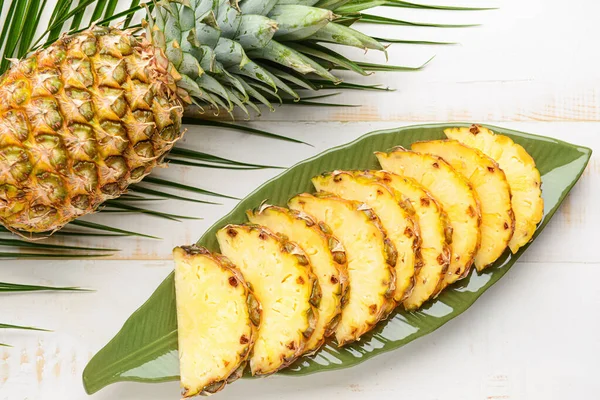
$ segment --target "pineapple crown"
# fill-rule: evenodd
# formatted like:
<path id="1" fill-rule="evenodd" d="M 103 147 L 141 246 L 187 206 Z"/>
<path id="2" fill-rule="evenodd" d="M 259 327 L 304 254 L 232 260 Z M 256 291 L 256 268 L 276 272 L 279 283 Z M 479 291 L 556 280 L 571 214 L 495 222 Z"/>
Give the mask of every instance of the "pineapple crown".
<path id="1" fill-rule="evenodd" d="M 311 74 L 335 83 L 342 82 L 327 69 L 337 66 L 335 60 L 343 59 L 341 55 L 316 43 L 328 42 L 368 49 L 377 49 L 385 52 L 385 47 L 378 41 L 336 21 L 339 17 L 333 10 L 346 4 L 349 0 L 240 0 L 163 0 L 154 4 L 154 13 L 148 12 L 147 35 L 155 46 L 161 49 L 170 64 L 170 75 L 177 78 L 177 94 L 185 102 L 202 107 L 208 105 L 231 112 L 237 106 L 248 114 L 248 107 L 260 112 L 255 103 L 261 103 L 274 110 L 270 99 L 281 99 L 277 92 L 282 91 L 296 100 L 301 100 L 294 87 L 310 88 L 305 76 Z"/>

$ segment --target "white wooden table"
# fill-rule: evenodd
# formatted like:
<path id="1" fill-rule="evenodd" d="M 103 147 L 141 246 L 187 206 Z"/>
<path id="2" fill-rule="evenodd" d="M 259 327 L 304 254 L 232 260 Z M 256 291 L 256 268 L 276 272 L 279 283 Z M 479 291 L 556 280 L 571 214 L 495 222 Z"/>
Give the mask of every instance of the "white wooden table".
<path id="1" fill-rule="evenodd" d="M 418 123 L 450 121 L 484 122 L 557 138 L 600 150 L 600 60 L 598 48 L 600 3 L 592 0 L 503 0 L 499 11 L 453 15 L 453 19 L 484 21 L 483 27 L 458 30 L 386 28 L 386 37 L 405 32 L 427 38 L 459 39 L 462 45 L 442 47 L 394 45 L 390 50 L 390 63 L 418 65 L 436 52 L 437 58 L 421 73 L 378 74 L 362 81 L 377 82 L 396 88 L 397 92 L 346 92 L 335 101 L 363 105 L 357 108 L 284 107 L 250 125 L 309 141 L 315 148 L 226 131 L 191 128 L 185 140 L 197 147 L 240 160 L 289 166 L 302 159 L 373 130 Z M 487 399 L 597 399 L 600 392 L 600 335 L 598 275 L 600 268 L 598 245 L 600 230 L 600 158 L 595 154 L 582 178 L 543 234 L 506 276 L 464 314 L 427 337 L 350 369 L 300 378 L 273 377 L 262 380 L 240 381 L 217 396 L 221 399 L 301 399 L 312 398 L 444 400 Z M 204 206 L 191 203 L 167 202 L 163 208 L 181 214 L 202 216 L 205 220 L 170 223 L 159 219 L 134 216 L 109 218 L 121 227 L 163 236 L 163 241 L 128 239 L 93 240 L 93 244 L 125 249 L 112 259 L 77 261 L 2 261 L 2 281 L 92 288 L 97 291 L 86 294 L 45 294 L 1 296 L 0 309 L 1 322 L 46 327 L 54 333 L 0 332 L 0 342 L 10 342 L 14 347 L 0 350 L 0 399 L 19 400 L 50 399 L 73 400 L 86 399 L 80 377 L 87 360 L 115 334 L 127 317 L 144 301 L 171 270 L 170 251 L 174 245 L 191 243 L 236 203 L 225 199 L 222 206 Z M 179 168 L 158 172 L 163 176 L 175 176 L 190 184 L 242 197 L 279 171 L 271 170 L 240 172 Z M 179 398 L 177 382 L 157 385 L 116 384 L 91 397 L 97 400 L 127 399 L 162 400 Z M 441 11 L 427 14 L 435 20 L 444 16 Z M 373 52 L 368 59 L 384 60 Z"/>

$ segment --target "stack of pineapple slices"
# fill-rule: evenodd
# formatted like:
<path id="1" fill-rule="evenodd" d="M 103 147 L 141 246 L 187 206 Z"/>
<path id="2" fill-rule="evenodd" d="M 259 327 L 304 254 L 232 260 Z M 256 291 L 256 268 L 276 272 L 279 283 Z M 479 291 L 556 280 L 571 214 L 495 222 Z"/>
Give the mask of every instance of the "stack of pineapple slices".
<path id="1" fill-rule="evenodd" d="M 288 366 L 299 357 L 316 352 L 329 336 L 334 336 L 339 347 L 357 340 L 400 305 L 407 310 L 416 310 L 450 284 L 466 276 L 474 264 L 479 272 L 492 264 L 510 247 L 513 253 L 530 241 L 543 215 L 540 175 L 531 156 L 508 137 L 497 135 L 485 128 L 474 125 L 470 128 L 450 128 L 444 132 L 449 139 L 414 143 L 411 151 L 399 147 L 388 153 L 375 153 L 384 171 L 335 171 L 312 178 L 317 194 L 300 194 L 292 198 L 286 208 L 264 204 L 246 214 L 250 224 L 226 226 L 216 233 L 222 256 L 194 246 L 174 250 L 181 377 L 184 397 L 214 393 L 241 376 L 247 362 L 253 375 L 268 375 Z"/>

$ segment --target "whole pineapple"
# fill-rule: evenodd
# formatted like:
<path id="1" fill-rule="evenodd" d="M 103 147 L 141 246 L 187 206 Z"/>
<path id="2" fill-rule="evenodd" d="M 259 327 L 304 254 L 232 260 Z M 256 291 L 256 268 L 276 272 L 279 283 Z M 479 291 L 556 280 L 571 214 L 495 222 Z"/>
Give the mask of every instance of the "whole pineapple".
<path id="1" fill-rule="evenodd" d="M 314 0 L 186 0 L 162 0 L 148 16 L 144 31 L 97 27 L 60 40 L 20 61 L 16 61 L 0 80 L 0 222 L 13 231 L 36 232 L 53 232 L 78 217 L 92 212 L 105 201 L 125 193 L 130 185 L 143 179 L 164 157 L 182 135 L 181 124 L 184 107 L 191 104 L 214 107 L 231 111 L 235 107 L 257 109 L 255 102 L 270 106 L 267 94 L 282 91 L 296 98 L 300 97 L 288 83 L 299 83 L 301 75 L 312 73 L 334 82 L 340 81 L 322 65 L 329 63 L 336 66 L 334 53 L 314 43 L 320 41 L 385 50 L 379 42 L 348 27 L 333 22 L 335 9 L 346 2 L 321 2 Z M 330 6 L 314 7 L 318 3 Z"/>

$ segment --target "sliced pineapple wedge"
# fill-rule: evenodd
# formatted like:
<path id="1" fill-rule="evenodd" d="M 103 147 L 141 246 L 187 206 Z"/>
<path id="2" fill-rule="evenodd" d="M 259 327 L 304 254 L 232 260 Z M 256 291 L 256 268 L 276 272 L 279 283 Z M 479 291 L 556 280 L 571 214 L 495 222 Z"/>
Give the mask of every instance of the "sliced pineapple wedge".
<path id="1" fill-rule="evenodd" d="M 376 214 L 366 204 L 342 199 L 326 193 L 319 193 L 315 196 L 304 193 L 296 196 L 289 201 L 288 205 L 291 209 L 307 213 L 317 220 L 325 222 L 330 228 L 333 235 L 339 239 L 346 251 L 348 262 L 348 272 L 350 287 L 346 304 L 342 311 L 341 319 L 335 331 L 335 336 L 339 347 L 357 340 L 365 333 L 371 329 L 391 312 L 395 306 L 393 295 L 395 287 L 395 274 L 394 270 L 396 253 L 394 246 L 387 238 Z"/>
<path id="2" fill-rule="evenodd" d="M 397 148 L 389 153 L 376 153 L 378 159 L 384 170 L 413 178 L 426 187 L 441 204 L 449 219 L 453 230 L 452 237 L 452 254 L 449 268 L 444 280 L 443 288 L 468 274 L 480 245 L 481 234 L 480 227 L 481 214 L 479 202 L 472 187 L 465 177 L 460 174 L 441 158 L 435 156 L 409 151 L 403 148 Z"/>
<path id="3" fill-rule="evenodd" d="M 498 259 L 504 252 L 513 235 L 515 222 L 511 204 L 511 196 L 510 187 L 503 171 L 495 161 L 478 150 L 467 146 L 455 140 L 434 140 L 414 143 L 411 148 L 416 152 L 433 154 L 442 158 L 456 170 L 467 178 L 473 187 L 480 201 L 482 215 L 481 230 L 481 245 L 475 257 L 475 265 L 478 271 L 481 271 Z"/>
<path id="4" fill-rule="evenodd" d="M 366 203 L 377 214 L 389 238 L 395 246 L 398 255 L 395 267 L 396 279 L 394 297 L 395 301 L 400 303 L 411 294 L 414 283 L 415 270 L 420 269 L 421 261 L 419 246 L 420 242 L 419 226 L 414 217 L 414 209 L 402 199 L 401 195 L 393 189 L 381 182 L 347 171 L 336 171 L 313 177 L 312 182 L 317 190 L 331 193 L 342 198 Z"/>
<path id="5" fill-rule="evenodd" d="M 184 398 L 215 393 L 222 389 L 225 385 L 241 376 L 255 341 L 261 312 L 259 304 L 250 290 L 240 272 L 236 270 L 232 263 L 221 255 L 213 254 L 201 247 L 176 247 L 173 252 L 174 257 L 180 367 L 182 394 Z"/>
<path id="6" fill-rule="evenodd" d="M 318 316 L 314 332 L 305 347 L 305 354 L 314 352 L 324 343 L 325 337 L 329 336 L 334 332 L 341 315 L 342 301 L 348 288 L 346 255 L 343 247 L 337 239 L 330 234 L 330 229 L 322 222 L 318 222 L 305 213 L 271 205 L 263 204 L 258 209 L 247 211 L 247 217 L 251 223 L 264 226 L 280 235 L 284 235 L 290 240 L 296 243 L 305 251 L 320 285 L 322 296 L 318 309 Z"/>
<path id="7" fill-rule="evenodd" d="M 308 259 L 299 246 L 276 235 L 266 228 L 255 225 L 229 225 L 217 231 L 217 237 L 222 253 L 234 262 L 246 279 L 262 306 L 263 311 L 257 339 L 250 360 L 252 375 L 265 375 L 273 373 L 289 365 L 303 353 L 307 341 L 313 332 L 317 317 L 317 309 L 320 298 L 320 290 L 317 279 L 312 272 Z"/>
<path id="8" fill-rule="evenodd" d="M 532 239 L 538 224 L 543 217 L 544 203 L 541 197 L 541 177 L 534 160 L 523 147 L 517 144 L 507 136 L 494 134 L 491 130 L 474 124 L 469 128 L 456 128 L 446 129 L 444 132 L 449 139 L 457 140 L 468 146 L 479 150 L 496 161 L 505 174 L 511 189 L 512 197 L 512 207 L 515 218 L 515 231 L 509 243 L 510 250 L 515 253 Z"/>
<path id="9" fill-rule="evenodd" d="M 415 211 L 415 215 L 419 222 L 421 241 L 420 251 L 422 259 L 422 265 L 415 278 L 415 285 L 411 294 L 403 303 L 404 307 L 408 310 L 416 310 L 426 301 L 437 294 L 443 286 L 445 276 L 450 263 L 452 230 L 449 220 L 438 201 L 420 184 L 411 178 L 394 174 L 384 171 L 361 171 L 361 175 L 371 179 L 378 179 L 404 196 L 410 203 Z"/>

